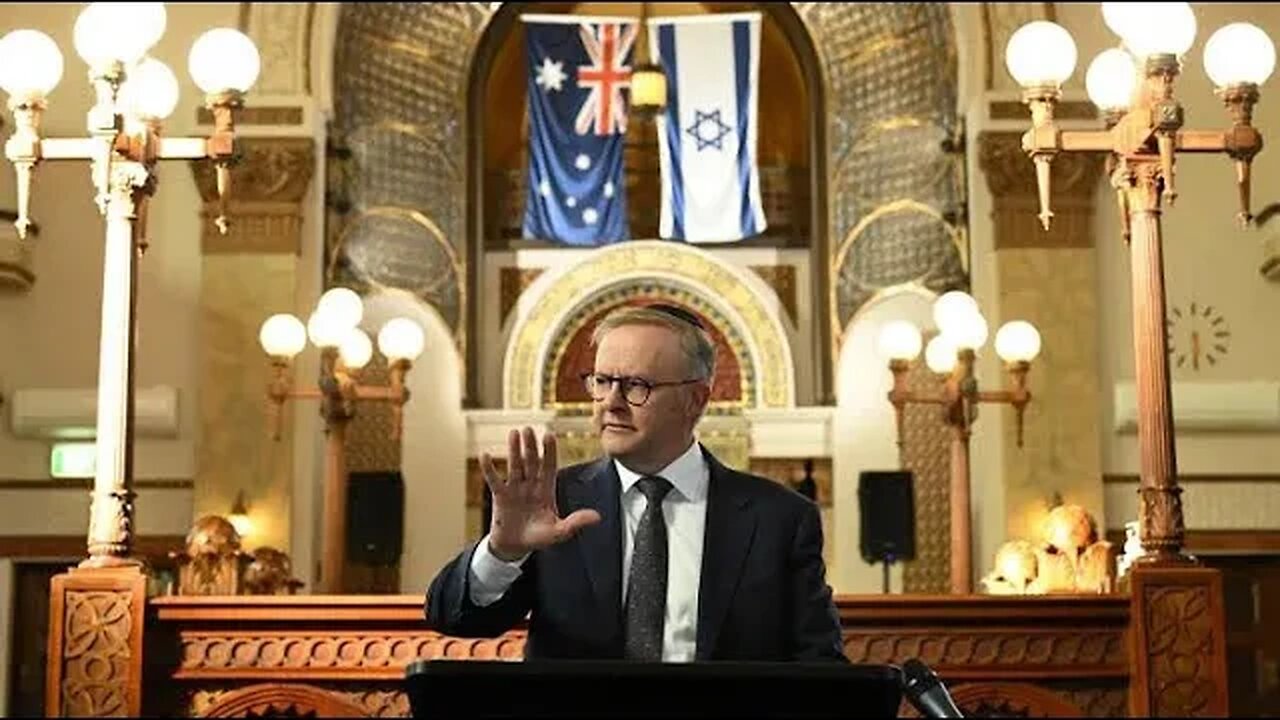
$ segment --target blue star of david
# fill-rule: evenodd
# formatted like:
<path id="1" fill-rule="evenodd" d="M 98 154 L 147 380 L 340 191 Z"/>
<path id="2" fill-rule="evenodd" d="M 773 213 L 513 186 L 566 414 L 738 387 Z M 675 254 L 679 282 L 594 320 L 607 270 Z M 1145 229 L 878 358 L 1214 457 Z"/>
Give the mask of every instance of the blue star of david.
<path id="1" fill-rule="evenodd" d="M 686 130 L 695 140 L 697 144 L 696 150 L 701 151 L 709 147 L 713 147 L 718 150 L 724 150 L 723 141 L 734 129 L 722 121 L 720 109 L 709 112 L 695 110 L 695 120 Z M 703 129 L 709 129 L 711 136 L 706 136 Z"/>

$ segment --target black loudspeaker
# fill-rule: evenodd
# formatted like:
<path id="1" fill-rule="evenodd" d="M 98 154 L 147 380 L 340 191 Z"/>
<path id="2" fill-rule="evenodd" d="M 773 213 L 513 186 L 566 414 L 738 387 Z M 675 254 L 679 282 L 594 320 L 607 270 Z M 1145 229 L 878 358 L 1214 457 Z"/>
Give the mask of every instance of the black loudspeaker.
<path id="1" fill-rule="evenodd" d="M 870 564 L 912 560 L 915 556 L 915 521 L 913 495 L 913 474 L 909 471 L 865 471 L 860 473 L 858 490 L 860 507 L 860 548 L 863 559 Z"/>
<path id="2" fill-rule="evenodd" d="M 347 501 L 347 539 L 346 550 L 348 561 L 370 566 L 392 566 L 398 563 L 403 550 L 404 508 L 404 482 L 400 472 L 362 472 L 349 474 Z"/>

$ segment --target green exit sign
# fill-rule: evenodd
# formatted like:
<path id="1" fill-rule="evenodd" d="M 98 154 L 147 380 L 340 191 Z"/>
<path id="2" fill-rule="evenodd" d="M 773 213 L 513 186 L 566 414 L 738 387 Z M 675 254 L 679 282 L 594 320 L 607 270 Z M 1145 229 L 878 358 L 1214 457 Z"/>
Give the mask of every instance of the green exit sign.
<path id="1" fill-rule="evenodd" d="M 95 476 L 96 460 L 96 444 L 92 442 L 69 442 L 67 443 L 57 443 L 52 446 L 50 460 L 50 474 L 53 479 L 70 479 L 91 478 Z"/>

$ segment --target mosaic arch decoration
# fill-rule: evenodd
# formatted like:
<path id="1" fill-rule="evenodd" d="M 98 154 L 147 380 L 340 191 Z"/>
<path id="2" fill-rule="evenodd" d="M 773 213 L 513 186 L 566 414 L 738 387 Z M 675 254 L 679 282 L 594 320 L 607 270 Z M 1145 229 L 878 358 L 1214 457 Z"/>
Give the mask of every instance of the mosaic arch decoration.
<path id="1" fill-rule="evenodd" d="M 542 406 L 562 414 L 589 414 L 593 403 L 580 379 L 581 373 L 591 368 L 596 353 L 589 338 L 598 323 L 613 310 L 627 306 L 642 306 L 655 302 L 674 304 L 687 310 L 699 318 L 716 348 L 716 361 L 708 414 L 732 413 L 753 405 L 757 399 L 755 372 L 743 333 L 695 287 L 687 284 L 652 279 L 644 282 L 622 282 L 606 288 L 575 308 L 573 314 L 563 323 L 556 339 L 550 346 L 550 358 L 543 376 Z"/>
<path id="2" fill-rule="evenodd" d="M 727 264 L 705 251 L 689 245 L 657 241 L 640 241 L 613 245 L 592 254 L 579 263 L 542 274 L 526 291 L 531 301 L 514 321 L 504 363 L 504 407 L 515 409 L 530 409 L 544 406 L 544 383 L 538 379 L 553 376 L 558 346 L 567 329 L 571 330 L 576 318 L 598 298 L 627 285 L 659 284 L 697 298 L 697 303 L 722 320 L 716 324 L 728 334 L 742 366 L 751 368 L 756 391 L 742 402 L 749 407 L 793 407 L 795 402 L 794 362 L 776 304 L 769 304 L 772 294 L 767 285 L 752 273 Z"/>
<path id="3" fill-rule="evenodd" d="M 467 96 L 477 45 L 495 13 L 518 11 L 501 3 L 346 3 L 339 10 L 334 50 L 333 93 L 335 102 L 328 157 L 327 284 L 406 289 L 437 309 L 452 331 L 464 360 L 481 350 L 468 347 L 469 293 L 481 252 L 478 240 L 469 238 L 468 212 L 473 212 L 468 181 Z M 830 328 L 829 366 L 835 367 L 843 330 L 858 309 L 882 289 L 914 281 L 937 292 L 968 285 L 963 130 L 956 110 L 957 62 L 955 34 L 948 6 L 941 3 L 804 3 L 788 5 L 810 36 L 823 85 L 825 197 L 817 199 L 825 209 L 825 257 L 813 270 L 826 275 L 829 291 L 826 312 Z M 541 389 L 539 383 L 513 399 L 524 400 Z"/>

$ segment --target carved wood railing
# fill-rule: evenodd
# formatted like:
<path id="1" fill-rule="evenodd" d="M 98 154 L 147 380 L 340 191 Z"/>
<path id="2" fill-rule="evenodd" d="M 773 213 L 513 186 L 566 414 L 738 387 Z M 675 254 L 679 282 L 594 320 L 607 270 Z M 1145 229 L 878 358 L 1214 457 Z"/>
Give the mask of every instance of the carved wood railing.
<path id="1" fill-rule="evenodd" d="M 400 686 L 405 666 L 419 658 L 443 657 L 520 660 L 525 635 L 520 629 L 493 640 L 447 638 L 423 629 L 421 596 L 243 596 L 239 597 L 163 597 L 149 603 L 147 637 L 148 666 L 157 672 L 147 679 L 147 714 L 219 717 L 300 713 L 405 716 L 409 707 Z M 962 707 L 974 713 L 1040 716 L 1125 716 L 1130 670 L 1128 645 L 1130 609 L 1128 596 L 995 597 L 895 596 L 847 596 L 838 598 L 848 655 L 854 662 L 899 663 L 917 656 L 939 672 Z"/>

